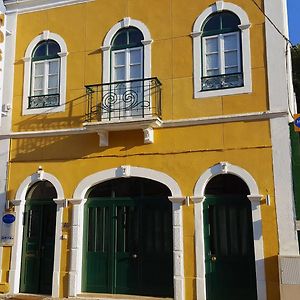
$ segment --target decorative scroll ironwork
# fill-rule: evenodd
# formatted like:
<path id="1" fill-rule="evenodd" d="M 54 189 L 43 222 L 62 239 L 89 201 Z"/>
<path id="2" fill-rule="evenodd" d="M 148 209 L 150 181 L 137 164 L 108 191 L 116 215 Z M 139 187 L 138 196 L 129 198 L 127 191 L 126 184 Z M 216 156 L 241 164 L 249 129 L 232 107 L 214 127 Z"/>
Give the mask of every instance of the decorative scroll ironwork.
<path id="1" fill-rule="evenodd" d="M 53 107 L 59 106 L 60 99 L 59 94 L 52 94 L 50 95 L 45 95 L 29 96 L 29 100 L 28 107 L 30 109 L 44 108 Z"/>
<path id="2" fill-rule="evenodd" d="M 155 115 L 160 116 L 161 84 L 157 78 L 145 79 L 116 82 L 105 84 L 86 86 L 87 98 L 87 122 L 106 120 L 123 119 L 130 117 L 143 118 Z"/>
<path id="3" fill-rule="evenodd" d="M 243 86 L 244 83 L 243 78 L 243 74 L 241 73 L 235 73 L 233 74 L 228 74 L 220 75 L 216 76 L 202 77 L 202 90 L 204 91 L 220 89 L 232 88 L 239 87 Z"/>

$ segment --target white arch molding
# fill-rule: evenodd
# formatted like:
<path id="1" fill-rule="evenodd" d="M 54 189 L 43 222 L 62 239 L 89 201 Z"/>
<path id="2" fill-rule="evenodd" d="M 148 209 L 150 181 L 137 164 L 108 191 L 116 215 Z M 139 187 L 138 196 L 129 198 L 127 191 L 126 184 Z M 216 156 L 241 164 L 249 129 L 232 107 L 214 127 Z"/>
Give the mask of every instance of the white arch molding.
<path id="1" fill-rule="evenodd" d="M 102 182 L 117 178 L 136 177 L 151 179 L 166 185 L 170 189 L 172 196 L 169 198 L 172 203 L 173 221 L 173 239 L 174 273 L 174 299 L 179 300 L 184 300 L 184 271 L 183 248 L 182 208 L 181 206 L 185 199 L 181 193 L 180 187 L 174 179 L 163 173 L 155 170 L 138 167 L 126 166 L 120 166 L 120 167 L 98 172 L 84 178 L 78 185 L 74 192 L 73 199 L 68 200 L 73 204 L 72 215 L 72 227 L 71 242 L 70 257 L 69 288 L 68 297 L 76 297 L 81 291 L 82 265 L 83 226 L 84 222 L 84 205 L 86 201 L 86 195 L 88 190 L 93 186 Z"/>
<path id="2" fill-rule="evenodd" d="M 15 243 L 12 248 L 11 267 L 10 266 L 9 276 L 10 294 L 15 294 L 19 293 L 20 283 L 22 254 L 23 232 L 23 227 L 22 223 L 26 200 L 25 199 L 28 189 L 37 182 L 45 180 L 49 181 L 55 187 L 57 194 L 57 199 L 53 199 L 57 206 L 56 220 L 55 239 L 53 270 L 52 291 L 52 297 L 59 298 L 60 274 L 61 242 L 61 238 L 63 215 L 63 208 L 66 202 L 64 198 L 64 194 L 62 186 L 57 178 L 51 174 L 46 172 L 45 173 L 40 167 L 37 172 L 29 176 L 22 182 L 17 191 L 15 199 L 11 201 L 15 205 L 16 221 Z"/>
<path id="3" fill-rule="evenodd" d="M 23 104 L 22 113 L 23 115 L 43 113 L 47 113 L 60 112 L 65 110 L 66 96 L 66 75 L 67 57 L 68 53 L 66 44 L 63 38 L 59 35 L 55 33 L 50 32 L 49 30 L 44 30 L 41 34 L 37 36 L 31 41 L 26 50 L 24 59 L 24 69 L 23 92 Z M 60 45 L 61 52 L 57 54 L 60 56 L 60 104 L 58 107 L 50 108 L 44 108 L 28 109 L 28 98 L 30 95 L 31 69 L 31 63 L 33 51 L 36 46 L 42 41 L 50 40 L 49 39 L 56 41 Z"/>
<path id="4" fill-rule="evenodd" d="M 194 75 L 194 98 L 202 98 L 219 96 L 253 92 L 252 91 L 251 62 L 250 41 L 250 22 L 246 12 L 240 7 L 233 3 L 222 1 L 217 1 L 202 12 L 195 21 L 193 27 L 193 31 L 191 35 L 193 39 L 193 53 Z M 223 89 L 211 91 L 201 91 L 202 62 L 201 53 L 202 53 L 201 44 L 202 28 L 205 21 L 212 13 L 225 11 L 224 10 L 230 11 L 239 17 L 241 23 L 239 27 L 241 31 L 241 37 L 242 65 L 244 80 L 244 85 L 245 86 L 231 89 Z"/>
<path id="5" fill-rule="evenodd" d="M 200 176 L 195 186 L 193 199 L 195 204 L 195 242 L 196 264 L 196 280 L 197 300 L 206 300 L 205 264 L 205 255 L 203 227 L 203 203 L 205 199 L 205 190 L 207 183 L 214 177 L 223 174 L 231 174 L 240 178 L 245 182 L 249 189 L 250 193 L 247 197 L 251 201 L 252 217 L 254 245 L 257 291 L 258 300 L 267 300 L 266 291 L 264 257 L 261 214 L 260 203 L 262 197 L 259 193 L 259 190 L 255 180 L 249 172 L 242 168 L 231 164 L 227 162 L 220 162 L 207 170 Z"/>
<path id="6" fill-rule="evenodd" d="M 102 45 L 101 49 L 103 52 L 103 83 L 109 83 L 111 78 L 110 73 L 111 72 L 110 67 L 111 63 L 110 62 L 111 58 L 110 56 L 110 52 L 112 40 L 115 35 L 119 30 L 123 28 L 127 28 L 131 26 L 135 27 L 141 31 L 145 39 L 141 41 L 144 46 L 144 78 L 151 78 L 151 44 L 153 40 L 151 38 L 150 32 L 146 25 L 142 22 L 138 20 L 132 19 L 129 17 L 127 17 L 117 23 L 109 30 L 104 39 L 103 45 Z"/>

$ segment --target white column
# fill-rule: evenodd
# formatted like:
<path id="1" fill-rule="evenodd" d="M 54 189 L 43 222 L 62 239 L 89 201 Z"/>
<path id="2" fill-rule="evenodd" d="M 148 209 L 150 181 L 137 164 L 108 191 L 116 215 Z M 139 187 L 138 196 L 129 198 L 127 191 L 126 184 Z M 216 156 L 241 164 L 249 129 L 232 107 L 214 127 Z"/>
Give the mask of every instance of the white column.
<path id="1" fill-rule="evenodd" d="M 249 195 L 247 196 L 251 203 L 252 217 L 253 236 L 254 240 L 255 264 L 256 272 L 257 292 L 258 300 L 266 300 L 267 298 L 266 285 L 265 272 L 264 249 L 262 229 L 261 206 L 262 195 Z"/>
<path id="2" fill-rule="evenodd" d="M 69 279 L 69 283 L 68 296 L 71 297 L 76 297 L 77 293 L 81 290 L 80 282 L 81 282 L 81 263 L 82 248 L 81 250 L 82 244 L 82 239 L 83 207 L 86 199 L 67 199 L 73 205 L 72 210 L 71 238 L 70 261 Z"/>
<path id="3" fill-rule="evenodd" d="M 21 266 L 22 246 L 23 236 L 23 228 L 22 224 L 23 222 L 23 215 L 24 211 L 25 201 L 17 200 L 13 200 L 12 202 L 15 207 L 16 216 L 15 233 L 15 243 L 12 248 L 11 260 L 11 264 L 9 272 L 9 280 L 10 294 L 14 294 L 19 293 L 20 278 Z"/>
<path id="4" fill-rule="evenodd" d="M 205 250 L 204 241 L 203 218 L 203 203 L 205 200 L 205 196 L 200 196 L 196 197 L 191 197 L 194 203 L 195 225 L 195 246 L 196 268 L 196 291 L 198 300 L 206 300 L 206 289 L 205 272 L 206 274 L 205 267 Z"/>
<path id="5" fill-rule="evenodd" d="M 297 235 L 295 228 L 294 200 L 292 183 L 291 162 L 291 149 L 288 124 L 289 120 L 289 110 L 293 108 L 293 100 L 290 96 L 290 78 L 288 66 L 289 58 L 286 53 L 287 47 L 286 41 L 277 31 L 271 23 L 266 18 L 265 22 L 266 36 L 267 64 L 268 80 L 269 106 L 271 111 L 278 111 L 283 110 L 287 112 L 286 117 L 270 119 L 273 159 L 273 167 L 275 191 L 275 198 L 279 243 L 279 255 L 299 255 Z M 287 34 L 286 0 L 264 0 L 265 13 L 275 24 L 282 33 Z"/>
<path id="6" fill-rule="evenodd" d="M 0 135 L 10 132 L 11 128 L 12 113 L 11 111 L 13 95 L 13 88 L 14 66 L 15 56 L 16 34 L 16 25 L 17 21 L 16 14 L 5 15 L 6 30 L 12 33 L 9 35 L 5 32 L 6 35 L 5 40 L 5 47 L 1 50 L 3 50 L 3 69 L 1 73 L 0 84 L 0 99 L 0 114 L 2 114 L 2 104 L 6 107 L 4 110 L 4 114 L 0 120 Z M 0 210 L 0 214 L 3 210 L 3 208 L 7 199 L 7 177 L 9 165 L 10 141 L 9 139 L 0 139 Z M 0 273 L 1 275 L 2 257 L 3 249 L 4 248 L 0 247 Z M 0 30 L 4 31 L 4 27 Z M 2 81 L 6 82 L 2 85 Z"/>
<path id="7" fill-rule="evenodd" d="M 183 234 L 183 225 L 182 206 L 185 200 L 185 197 L 169 197 L 169 199 L 172 203 L 173 221 L 173 253 L 174 275 L 174 300 L 181 300 L 185 299 L 185 292 L 184 261 L 184 257 Z"/>
<path id="8" fill-rule="evenodd" d="M 56 219 L 55 240 L 54 259 L 53 270 L 52 291 L 52 296 L 53 298 L 57 298 L 59 297 L 60 277 L 60 272 L 61 252 L 62 230 L 63 212 L 63 208 L 67 206 L 67 200 L 65 199 L 54 199 L 53 201 L 55 202 L 57 206 L 56 211 Z"/>

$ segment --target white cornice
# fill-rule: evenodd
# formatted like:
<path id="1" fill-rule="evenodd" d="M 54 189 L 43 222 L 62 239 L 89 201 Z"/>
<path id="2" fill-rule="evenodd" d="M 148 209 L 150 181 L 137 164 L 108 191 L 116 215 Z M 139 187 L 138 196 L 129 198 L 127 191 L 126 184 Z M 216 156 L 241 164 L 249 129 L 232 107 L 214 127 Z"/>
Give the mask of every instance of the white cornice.
<path id="1" fill-rule="evenodd" d="M 238 114 L 219 116 L 206 117 L 198 118 L 160 121 L 159 126 L 153 126 L 159 128 L 165 128 L 178 127 L 193 126 L 210 124 L 214 124 L 234 122 L 254 121 L 265 120 L 284 117 L 288 115 L 288 112 L 284 111 L 273 112 L 269 111 L 265 111 L 263 112 L 259 112 L 242 114 Z M 58 136 L 62 136 L 78 134 L 93 133 L 98 133 L 101 128 L 101 123 L 94 124 L 90 123 L 85 127 L 73 128 L 69 128 L 53 130 L 32 131 L 3 133 L 0 133 L 0 139 L 16 139 L 37 137 Z M 111 131 L 121 130 L 117 123 L 115 124 L 118 128 L 114 128 L 114 123 L 109 124 L 107 123 L 102 123 L 104 129 Z M 128 126 L 126 130 L 131 130 L 132 128 L 127 124 Z M 108 129 L 111 125 L 111 130 Z M 137 128 L 136 126 L 133 128 Z"/>
<path id="2" fill-rule="evenodd" d="M 79 4 L 88 2 L 92 1 L 96 1 L 94 0 L 4 0 L 4 4 L 6 8 L 6 11 L 8 14 L 13 13 L 25 13 L 42 10 L 59 7 L 69 5 Z"/>
<path id="3" fill-rule="evenodd" d="M 276 118 L 286 116 L 289 114 L 285 111 L 264 111 L 262 112 L 257 112 L 240 114 L 236 114 L 206 117 L 198 118 L 194 118 L 174 120 L 169 120 L 163 121 L 162 128 L 171 127 L 177 127 L 192 126 L 208 124 L 213 124 L 233 122 L 263 120 Z"/>

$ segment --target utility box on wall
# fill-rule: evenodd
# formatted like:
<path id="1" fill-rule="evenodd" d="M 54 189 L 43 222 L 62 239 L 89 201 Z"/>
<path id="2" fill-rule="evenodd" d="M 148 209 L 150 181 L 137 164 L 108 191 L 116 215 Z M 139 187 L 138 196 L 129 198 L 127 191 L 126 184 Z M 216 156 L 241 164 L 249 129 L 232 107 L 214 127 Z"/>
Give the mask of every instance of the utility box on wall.
<path id="1" fill-rule="evenodd" d="M 298 299 L 298 298 L 300 294 L 300 256 L 279 256 L 279 269 L 280 283 L 280 287 L 281 299 L 284 300 Z"/>

